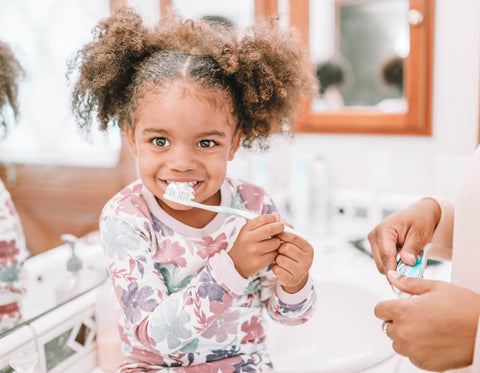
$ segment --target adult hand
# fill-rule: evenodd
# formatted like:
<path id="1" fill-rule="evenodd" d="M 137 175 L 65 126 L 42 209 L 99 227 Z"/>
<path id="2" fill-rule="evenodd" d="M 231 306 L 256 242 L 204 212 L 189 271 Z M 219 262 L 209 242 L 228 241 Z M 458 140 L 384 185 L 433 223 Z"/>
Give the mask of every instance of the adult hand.
<path id="1" fill-rule="evenodd" d="M 441 371 L 463 367 L 472 364 L 478 320 L 480 313 L 480 295 L 461 287 L 447 282 L 435 281 L 406 277 L 394 271 L 388 271 L 388 278 L 393 285 L 403 292 L 418 296 L 405 299 L 399 299 L 381 302 L 375 307 L 375 314 L 380 320 L 390 321 L 385 329 L 387 336 L 393 341 L 392 346 L 396 352 L 409 358 L 413 364 L 422 369 L 434 371 Z"/>
<path id="2" fill-rule="evenodd" d="M 395 270 L 397 262 L 397 253 L 400 252 L 400 256 L 403 262 L 409 265 L 415 265 L 417 255 L 422 248 L 431 240 L 436 226 L 440 220 L 441 210 L 437 202 L 432 199 L 423 199 L 388 217 L 374 228 L 368 235 L 368 236 L 375 262 L 379 271 L 384 274 L 391 270 Z"/>
<path id="3" fill-rule="evenodd" d="M 293 233 L 288 232 L 284 232 L 278 235 L 282 242 L 278 250 L 278 254 L 275 259 L 275 264 L 272 269 L 283 289 L 289 293 L 295 293 L 302 289 L 308 279 L 308 273 L 313 261 L 314 251 L 313 247 L 303 238 Z"/>
<path id="4" fill-rule="evenodd" d="M 255 274 L 272 263 L 277 255 L 277 250 L 281 244 L 281 240 L 276 236 L 284 231 L 284 224 L 278 220 L 278 214 L 265 214 L 253 219 L 245 224 L 240 231 L 231 249 L 228 253 L 232 259 L 239 274 L 245 278 Z"/>

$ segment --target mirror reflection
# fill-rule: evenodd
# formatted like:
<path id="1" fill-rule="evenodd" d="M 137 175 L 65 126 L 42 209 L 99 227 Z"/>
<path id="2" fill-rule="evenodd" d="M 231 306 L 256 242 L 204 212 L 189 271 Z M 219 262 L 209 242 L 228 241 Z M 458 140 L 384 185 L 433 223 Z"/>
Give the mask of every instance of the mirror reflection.
<path id="1" fill-rule="evenodd" d="M 2 167 L 0 186 L 0 334 L 35 318 L 104 281 L 106 271 L 90 265 L 84 256 L 94 248 L 98 257 L 100 246 L 89 238 L 87 245 L 84 238 L 77 243 L 65 244 L 60 233 L 68 233 L 73 225 L 68 216 L 68 207 L 62 207 L 67 213 L 60 218 L 67 224 L 60 227 L 59 234 L 47 237 L 46 232 L 51 232 L 56 224 L 52 207 L 54 199 L 42 191 L 42 179 L 38 175 L 25 179 L 24 174 L 32 175 L 31 168 L 44 173 L 50 189 L 55 185 L 61 188 L 67 176 L 59 172 L 58 166 L 80 166 L 111 167 L 119 162 L 119 134 L 102 135 L 93 129 L 88 138 L 79 134 L 70 107 L 70 89 L 65 76 L 68 61 L 78 47 L 87 41 L 91 30 L 98 20 L 109 15 L 109 1 L 72 1 L 67 3 L 24 1 L 4 2 L 0 14 L 0 118 L 2 137 L 0 141 L 0 160 Z M 67 249 L 75 244 L 80 252 L 73 256 Z M 65 188 L 66 199 L 71 200 L 75 195 Z M 35 209 L 35 205 L 42 205 L 40 217 Z M 82 235 L 96 229 L 91 225 Z M 80 274 L 89 275 L 80 282 Z M 52 191 L 63 203 L 58 192 Z M 18 200 L 17 196 L 23 196 L 24 200 Z M 76 264 L 72 257 L 79 258 Z"/>
<path id="2" fill-rule="evenodd" d="M 408 0 L 333 0 L 329 1 L 310 1 L 310 47 L 320 85 L 319 97 L 312 102 L 313 111 L 338 110 L 345 107 L 374 107 L 382 111 L 403 112 L 407 110 L 403 80 L 403 60 L 409 53 L 409 45 Z"/>

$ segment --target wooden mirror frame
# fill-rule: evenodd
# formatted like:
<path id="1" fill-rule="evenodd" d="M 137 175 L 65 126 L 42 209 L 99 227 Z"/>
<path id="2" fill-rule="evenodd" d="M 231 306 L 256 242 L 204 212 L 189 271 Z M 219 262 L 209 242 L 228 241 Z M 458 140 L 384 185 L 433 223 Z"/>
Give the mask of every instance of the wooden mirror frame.
<path id="1" fill-rule="evenodd" d="M 337 133 L 344 134 L 377 134 L 400 135 L 431 135 L 432 97 L 434 21 L 434 0 L 410 0 L 409 10 L 418 10 L 423 16 L 423 21 L 417 25 L 409 24 L 410 38 L 410 52 L 404 63 L 404 93 L 408 103 L 407 112 L 387 113 L 371 108 L 345 108 L 339 111 L 314 112 L 310 108 L 310 102 L 305 104 L 305 109 L 295 125 L 295 132 Z M 290 0 L 290 26 L 298 29 L 304 42 L 309 46 L 309 0 Z"/>

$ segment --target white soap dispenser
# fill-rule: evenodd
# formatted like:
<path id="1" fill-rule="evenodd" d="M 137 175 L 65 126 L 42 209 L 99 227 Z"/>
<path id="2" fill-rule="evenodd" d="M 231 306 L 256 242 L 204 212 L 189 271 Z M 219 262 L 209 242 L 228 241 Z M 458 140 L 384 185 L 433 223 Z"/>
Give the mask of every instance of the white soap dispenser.
<path id="1" fill-rule="evenodd" d="M 78 238 L 70 234 L 65 234 L 60 237 L 71 246 L 72 253 L 71 257 L 67 260 L 67 275 L 65 279 L 61 281 L 56 291 L 56 299 L 58 303 L 64 302 L 65 301 L 80 293 L 82 288 L 82 282 L 81 275 L 82 263 L 80 259 L 75 255 L 75 246 Z"/>

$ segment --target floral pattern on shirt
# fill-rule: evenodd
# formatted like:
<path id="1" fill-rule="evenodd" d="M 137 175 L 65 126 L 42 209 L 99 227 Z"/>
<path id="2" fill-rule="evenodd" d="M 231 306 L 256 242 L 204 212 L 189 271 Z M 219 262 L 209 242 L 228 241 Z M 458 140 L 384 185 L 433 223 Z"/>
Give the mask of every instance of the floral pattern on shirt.
<path id="1" fill-rule="evenodd" d="M 174 220 L 156 205 L 152 207 L 152 197 L 140 181 L 136 181 L 112 198 L 104 208 L 100 221 L 100 230 L 104 247 L 109 260 L 109 271 L 118 299 L 124 311 L 120 323 L 125 361 L 120 372 L 233 372 L 267 372 L 273 369 L 265 347 L 265 331 L 262 325 L 265 312 L 276 321 L 291 324 L 303 323 L 310 317 L 316 298 L 312 287 L 309 297 L 296 304 L 291 305 L 281 302 L 275 292 L 276 278 L 269 267 L 253 277 L 242 295 L 234 293 L 210 264 L 210 259 L 229 250 L 246 220 L 230 216 L 221 216 L 221 224 L 207 226 L 194 231 L 193 235 L 183 234 L 183 224 Z M 227 178 L 221 192 L 228 191 L 232 206 L 242 206 L 258 214 L 275 211 L 275 207 L 270 198 L 262 189 L 251 184 Z"/>

